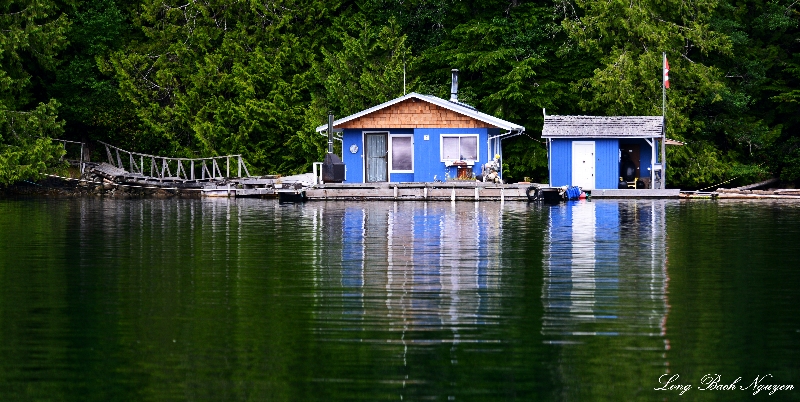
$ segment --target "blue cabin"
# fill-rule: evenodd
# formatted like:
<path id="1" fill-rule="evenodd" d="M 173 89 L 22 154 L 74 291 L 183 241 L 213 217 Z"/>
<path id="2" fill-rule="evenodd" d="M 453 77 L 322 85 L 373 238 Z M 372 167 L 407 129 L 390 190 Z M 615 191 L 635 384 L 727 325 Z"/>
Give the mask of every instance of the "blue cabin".
<path id="1" fill-rule="evenodd" d="M 502 159 L 501 139 L 523 133 L 526 128 L 478 111 L 473 107 L 458 101 L 455 90 L 450 101 L 430 95 L 411 93 L 333 122 L 334 131 L 341 131 L 342 151 L 342 161 L 345 165 L 345 183 L 388 182 L 429 182 L 460 178 L 467 179 L 480 175 L 482 166 L 499 155 Z M 317 133 L 327 132 L 327 124 L 316 128 Z"/>
<path id="2" fill-rule="evenodd" d="M 664 188 L 662 181 L 661 145 L 664 133 L 664 118 L 660 116 L 613 116 L 609 117 L 545 115 L 542 136 L 547 141 L 550 185 L 556 187 L 573 185 L 588 189 L 616 189 L 621 187 L 640 188 Z"/>

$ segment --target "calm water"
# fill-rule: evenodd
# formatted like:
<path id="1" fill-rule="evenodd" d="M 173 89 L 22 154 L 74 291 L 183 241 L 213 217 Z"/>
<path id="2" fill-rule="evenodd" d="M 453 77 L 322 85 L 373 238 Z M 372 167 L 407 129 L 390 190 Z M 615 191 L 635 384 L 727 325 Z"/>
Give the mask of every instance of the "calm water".
<path id="1" fill-rule="evenodd" d="M 263 200 L 36 200 L 0 200 L 0 400 L 94 401 L 247 400 L 259 401 L 498 400 L 800 400 L 800 389 L 753 395 L 753 380 L 771 374 L 759 383 L 800 387 L 800 204 L 762 202 L 596 201 L 547 206 L 507 203 L 319 203 L 285 205 Z M 720 374 L 719 386 L 736 381 L 748 390 L 701 390 L 705 374 Z M 689 391 L 653 389 L 692 385 Z"/>

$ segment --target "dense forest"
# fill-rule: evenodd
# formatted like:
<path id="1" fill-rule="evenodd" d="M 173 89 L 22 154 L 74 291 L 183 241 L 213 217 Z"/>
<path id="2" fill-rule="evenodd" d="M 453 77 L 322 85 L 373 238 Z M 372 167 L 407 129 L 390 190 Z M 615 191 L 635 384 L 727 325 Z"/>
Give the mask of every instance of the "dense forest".
<path id="1" fill-rule="evenodd" d="M 51 138 L 88 142 L 104 141 L 132 150 L 168 156 L 244 155 L 252 173 L 269 174 L 303 172 L 322 157 L 326 142 L 313 128 L 325 122 L 327 110 L 341 117 L 413 91 L 448 98 L 451 67 L 461 70 L 459 98 L 482 111 L 525 126 L 528 134 L 504 141 L 505 177 L 547 180 L 546 148 L 540 137 L 545 107 L 548 114 L 619 115 L 660 115 L 662 106 L 662 51 L 669 59 L 671 88 L 667 90 L 667 136 L 687 144 L 668 149 L 670 187 L 699 188 L 730 180 L 734 183 L 779 176 L 786 185 L 800 183 L 800 3 L 796 0 L 609 0 L 489 0 L 477 1 L 437 0 L 7 0 L 0 4 L 0 185 L 33 178 L 50 169 L 63 168 L 63 146 Z"/>

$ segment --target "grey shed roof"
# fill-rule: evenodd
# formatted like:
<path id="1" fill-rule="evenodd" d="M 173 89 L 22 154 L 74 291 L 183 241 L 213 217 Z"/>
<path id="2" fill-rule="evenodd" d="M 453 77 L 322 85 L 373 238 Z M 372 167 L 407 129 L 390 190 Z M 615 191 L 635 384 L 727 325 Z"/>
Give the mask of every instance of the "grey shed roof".
<path id="1" fill-rule="evenodd" d="M 607 117 L 597 116 L 571 116 L 545 115 L 542 138 L 652 138 L 661 137 L 664 124 L 663 116 L 611 116 Z"/>

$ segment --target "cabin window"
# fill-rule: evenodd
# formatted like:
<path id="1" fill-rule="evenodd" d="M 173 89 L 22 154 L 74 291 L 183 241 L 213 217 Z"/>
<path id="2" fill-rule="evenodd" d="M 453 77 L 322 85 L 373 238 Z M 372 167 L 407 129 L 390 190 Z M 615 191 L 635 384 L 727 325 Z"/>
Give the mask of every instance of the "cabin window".
<path id="1" fill-rule="evenodd" d="M 441 135 L 441 158 L 443 162 L 456 160 L 469 161 L 478 161 L 478 135 L 469 135 Z"/>
<path id="2" fill-rule="evenodd" d="M 391 143 L 390 160 L 390 171 L 394 173 L 413 173 L 413 139 L 412 135 L 392 135 L 390 138 Z"/>

